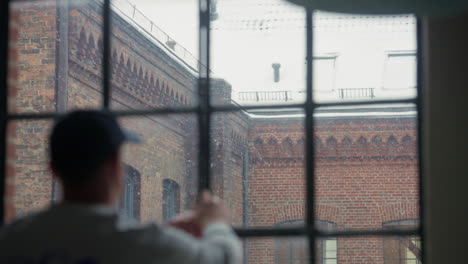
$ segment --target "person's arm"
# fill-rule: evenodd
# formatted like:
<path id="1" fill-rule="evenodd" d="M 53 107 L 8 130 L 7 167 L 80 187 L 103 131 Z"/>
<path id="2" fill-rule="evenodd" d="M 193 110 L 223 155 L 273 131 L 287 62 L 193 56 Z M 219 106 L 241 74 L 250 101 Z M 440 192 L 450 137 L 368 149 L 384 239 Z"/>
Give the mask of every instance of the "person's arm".
<path id="1" fill-rule="evenodd" d="M 184 260 L 180 259 L 178 261 L 187 263 L 219 264 L 223 263 L 230 264 L 241 264 L 242 251 L 240 241 L 232 229 L 228 224 L 229 220 L 229 213 L 222 203 L 220 199 L 206 191 L 201 194 L 200 199 L 193 212 L 185 214 L 171 222 L 169 224 L 179 229 L 168 228 L 162 232 L 165 233 L 167 242 L 176 247 L 180 257 L 185 256 Z M 179 232 L 181 230 L 186 232 Z"/>
<path id="2" fill-rule="evenodd" d="M 242 249 L 240 241 L 230 226 L 222 222 L 215 222 L 207 225 L 203 233 L 202 237 L 198 239 L 184 232 L 174 228 L 168 227 L 163 230 L 159 240 L 161 247 L 168 251 L 164 255 L 168 256 L 168 263 L 220 264 L 241 264 L 242 258 Z"/>

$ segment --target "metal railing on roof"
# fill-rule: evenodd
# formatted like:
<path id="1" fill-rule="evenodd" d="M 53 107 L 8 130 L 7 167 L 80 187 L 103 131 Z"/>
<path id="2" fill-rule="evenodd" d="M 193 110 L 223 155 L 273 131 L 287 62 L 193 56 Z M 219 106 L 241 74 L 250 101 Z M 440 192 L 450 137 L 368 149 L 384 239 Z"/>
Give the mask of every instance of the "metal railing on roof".
<path id="1" fill-rule="evenodd" d="M 346 99 L 365 98 L 371 98 L 371 99 L 375 97 L 374 90 L 374 88 L 339 88 L 341 89 L 336 89 L 338 90 L 338 94 L 340 99 Z"/>
<path id="2" fill-rule="evenodd" d="M 302 91 L 251 91 L 247 92 L 238 92 L 236 100 L 241 103 L 250 102 L 284 102 L 297 101 L 304 100 L 305 93 Z M 375 88 L 340 88 L 335 91 L 333 96 L 336 96 L 340 99 L 371 99 L 375 98 Z"/>
<path id="3" fill-rule="evenodd" d="M 238 92 L 238 97 L 237 99 L 241 102 L 286 102 L 291 101 L 298 100 L 301 96 L 304 97 L 304 93 L 299 91 L 252 91 L 248 92 Z"/>
<path id="4" fill-rule="evenodd" d="M 113 8 L 118 9 L 117 10 L 131 20 L 143 30 L 152 37 L 167 48 L 167 50 L 171 52 L 176 56 L 184 63 L 191 67 L 193 70 L 198 71 L 200 62 L 197 57 L 173 39 L 163 30 L 159 27 L 150 19 L 138 9 L 136 5 L 127 0 L 113 0 L 112 3 Z"/>

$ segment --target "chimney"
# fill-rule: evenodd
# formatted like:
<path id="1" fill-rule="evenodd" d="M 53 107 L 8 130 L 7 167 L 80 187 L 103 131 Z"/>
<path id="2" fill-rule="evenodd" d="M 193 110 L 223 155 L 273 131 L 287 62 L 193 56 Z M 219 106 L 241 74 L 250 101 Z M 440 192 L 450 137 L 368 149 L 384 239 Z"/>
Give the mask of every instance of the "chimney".
<path id="1" fill-rule="evenodd" d="M 272 66 L 274 73 L 274 82 L 279 82 L 280 80 L 280 70 L 281 64 L 279 63 L 273 63 Z"/>

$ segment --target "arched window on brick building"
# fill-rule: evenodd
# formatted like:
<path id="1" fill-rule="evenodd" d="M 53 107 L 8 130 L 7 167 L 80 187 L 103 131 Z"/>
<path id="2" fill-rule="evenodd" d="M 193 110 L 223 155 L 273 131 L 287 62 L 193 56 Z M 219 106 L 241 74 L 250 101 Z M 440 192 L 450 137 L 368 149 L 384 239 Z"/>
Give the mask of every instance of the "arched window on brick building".
<path id="1" fill-rule="evenodd" d="M 119 207 L 120 213 L 130 218 L 134 219 L 139 220 L 140 208 L 140 181 L 141 175 L 136 169 L 131 166 L 127 165 L 126 168 L 126 174 L 122 196 L 120 200 Z"/>
<path id="2" fill-rule="evenodd" d="M 163 209 L 163 221 L 167 221 L 171 219 L 177 214 L 180 212 L 180 188 L 179 184 L 175 181 L 170 179 L 164 179 L 163 182 L 163 201 L 162 205 Z"/>
<path id="3" fill-rule="evenodd" d="M 383 243 L 383 250 L 384 264 L 421 264 L 421 242 L 419 238 L 414 236 L 404 236 L 399 237 L 392 237 L 384 238 Z M 383 223 L 383 228 L 386 230 L 408 230 L 416 228 L 418 224 L 418 220 L 414 219 L 408 219 L 406 220 L 401 220 L 391 221 Z"/>
<path id="4" fill-rule="evenodd" d="M 305 264 L 310 263 L 308 252 L 308 248 L 307 239 L 298 237 L 297 238 L 279 239 L 275 240 L 275 264 Z M 317 264 L 337 264 L 337 242 L 336 238 L 327 238 L 325 239 L 319 239 L 316 244 Z M 321 230 L 326 231 L 331 231 L 336 228 L 336 224 L 328 221 L 316 220 L 316 227 Z M 304 220 L 294 220 L 277 224 L 277 226 L 287 227 L 296 226 L 304 226 Z"/>

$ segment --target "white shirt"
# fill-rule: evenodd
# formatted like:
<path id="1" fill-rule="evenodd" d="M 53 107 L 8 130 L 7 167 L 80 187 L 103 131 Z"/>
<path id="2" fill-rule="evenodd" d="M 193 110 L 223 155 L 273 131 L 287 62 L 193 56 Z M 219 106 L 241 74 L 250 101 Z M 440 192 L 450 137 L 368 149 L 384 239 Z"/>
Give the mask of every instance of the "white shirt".
<path id="1" fill-rule="evenodd" d="M 183 232 L 173 228 L 155 224 L 141 225 L 125 222 L 110 209 L 98 206 L 89 206 L 73 204 L 52 205 L 49 209 L 16 221 L 0 230 L 0 263 L 5 264 L 126 264 L 168 263 L 173 264 L 179 263 L 216 264 L 240 264 L 242 252 L 239 240 L 228 225 L 221 223 L 210 224 L 205 230 L 202 239 L 197 239 Z"/>

